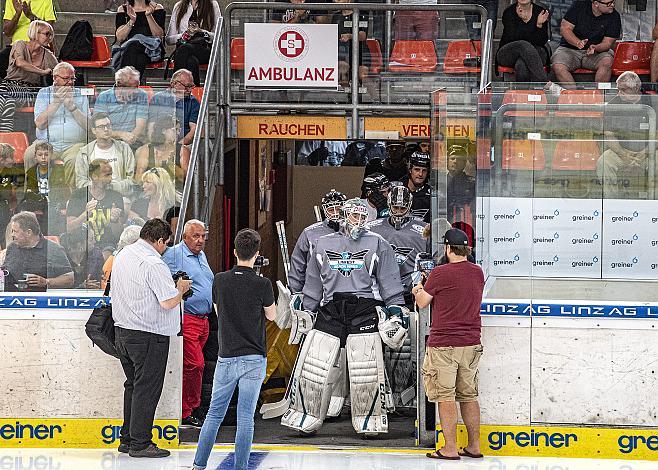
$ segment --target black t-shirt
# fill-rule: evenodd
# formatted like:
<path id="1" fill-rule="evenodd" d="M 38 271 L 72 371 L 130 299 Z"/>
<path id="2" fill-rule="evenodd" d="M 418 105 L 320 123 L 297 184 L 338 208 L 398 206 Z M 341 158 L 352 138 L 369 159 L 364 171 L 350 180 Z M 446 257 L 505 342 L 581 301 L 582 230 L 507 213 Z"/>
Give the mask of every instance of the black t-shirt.
<path id="1" fill-rule="evenodd" d="M 651 106 L 651 101 L 647 95 L 641 95 L 639 101 L 635 103 L 622 99 L 619 94 L 610 100 L 605 108 L 605 118 L 603 121 L 603 130 L 614 133 L 615 138 L 619 141 L 620 146 L 631 151 L 640 151 L 648 148 L 649 132 L 649 110 L 631 112 L 618 105 L 642 105 Z"/>
<path id="2" fill-rule="evenodd" d="M 62 247 L 51 241 L 41 237 L 36 246 L 31 248 L 21 248 L 16 243 L 12 243 L 7 247 L 5 263 L 5 267 L 10 275 L 9 279 L 16 281 L 25 278 L 25 274 L 35 274 L 45 278 L 53 278 L 73 271 L 69 261 Z M 17 286 L 11 281 L 5 282 L 5 290 L 10 291 L 17 291 Z M 29 291 L 45 291 L 47 288 L 30 288 Z"/>
<path id="3" fill-rule="evenodd" d="M 530 19 L 527 23 L 522 20 L 517 13 L 516 10 L 518 4 L 516 2 L 504 10 L 502 17 L 503 29 L 502 37 L 500 41 L 499 48 L 510 42 L 521 40 L 525 40 L 536 46 L 544 46 L 548 40 L 548 30 L 550 19 L 545 22 L 541 28 L 537 28 L 537 20 L 539 15 L 544 9 L 538 5 L 532 4 L 532 15 Z"/>
<path id="4" fill-rule="evenodd" d="M 592 3 L 589 1 L 575 1 L 562 18 L 575 26 L 573 32 L 578 39 L 587 39 L 588 41 L 584 49 L 591 45 L 596 45 L 602 42 L 604 37 L 619 38 L 621 34 L 621 19 L 619 13 L 615 10 L 609 14 L 603 14 L 597 17 L 592 12 Z M 573 49 L 577 49 L 562 38 L 560 45 L 566 47 Z"/>
<path id="5" fill-rule="evenodd" d="M 214 279 L 213 286 L 213 300 L 217 307 L 218 324 L 219 356 L 224 358 L 256 354 L 266 356 L 266 341 L 264 307 L 271 306 L 274 302 L 274 296 L 271 282 L 266 278 L 257 275 L 253 269 L 247 267 L 237 266 L 229 271 L 217 274 Z"/>
<path id="6" fill-rule="evenodd" d="M 97 243 L 104 245 L 115 245 L 118 241 L 120 233 L 113 233 L 110 223 L 111 208 L 116 207 L 123 211 L 124 205 L 121 194 L 113 190 L 106 190 L 104 199 L 98 201 L 96 208 L 93 212 L 88 221 L 89 230 L 93 230 Z M 80 188 L 73 192 L 67 207 L 67 216 L 78 217 L 85 211 L 86 205 L 93 197 L 88 188 Z"/>

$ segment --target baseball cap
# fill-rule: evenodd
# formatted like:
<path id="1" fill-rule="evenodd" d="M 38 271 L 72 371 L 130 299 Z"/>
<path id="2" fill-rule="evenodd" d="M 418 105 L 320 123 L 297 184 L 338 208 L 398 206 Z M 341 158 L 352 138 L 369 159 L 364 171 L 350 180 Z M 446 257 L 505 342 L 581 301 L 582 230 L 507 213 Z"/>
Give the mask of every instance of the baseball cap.
<path id="1" fill-rule="evenodd" d="M 453 228 L 445 232 L 443 239 L 445 244 L 453 246 L 468 246 L 468 238 L 466 233 L 458 229 Z"/>

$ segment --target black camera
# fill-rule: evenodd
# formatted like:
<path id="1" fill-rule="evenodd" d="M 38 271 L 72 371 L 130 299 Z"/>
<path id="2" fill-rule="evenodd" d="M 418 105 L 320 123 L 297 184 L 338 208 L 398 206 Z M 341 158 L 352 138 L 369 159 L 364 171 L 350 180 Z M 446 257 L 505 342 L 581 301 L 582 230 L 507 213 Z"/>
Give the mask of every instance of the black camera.
<path id="1" fill-rule="evenodd" d="M 430 253 L 424 252 L 418 253 L 417 261 L 417 265 L 416 270 L 421 272 L 427 275 L 432 270 L 436 267 L 436 263 L 433 257 Z"/>
<path id="2" fill-rule="evenodd" d="M 254 268 L 261 268 L 269 265 L 269 259 L 261 255 L 258 255 L 256 259 L 254 264 Z"/>
<path id="3" fill-rule="evenodd" d="M 176 273 L 172 274 L 172 278 L 176 284 L 179 279 L 187 280 L 191 280 L 190 279 L 187 273 L 183 271 L 177 271 Z M 193 295 L 193 291 L 191 288 L 183 294 L 182 299 L 186 300 Z"/>

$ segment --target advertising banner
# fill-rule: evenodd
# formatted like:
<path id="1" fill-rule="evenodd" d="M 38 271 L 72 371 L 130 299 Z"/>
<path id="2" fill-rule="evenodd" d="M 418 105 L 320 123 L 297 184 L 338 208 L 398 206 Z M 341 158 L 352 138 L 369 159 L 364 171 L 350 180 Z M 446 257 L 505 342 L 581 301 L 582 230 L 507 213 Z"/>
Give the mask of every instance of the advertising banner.
<path id="1" fill-rule="evenodd" d="M 526 277 L 530 275 L 532 261 L 531 257 L 532 251 L 532 199 L 522 198 L 500 198 L 494 197 L 489 199 L 489 249 L 490 263 L 489 274 L 495 276 L 519 276 Z"/>
<path id="2" fill-rule="evenodd" d="M 245 28 L 245 86 L 249 88 L 258 87 L 281 88 L 338 88 L 338 24 L 276 24 L 246 23 Z"/>

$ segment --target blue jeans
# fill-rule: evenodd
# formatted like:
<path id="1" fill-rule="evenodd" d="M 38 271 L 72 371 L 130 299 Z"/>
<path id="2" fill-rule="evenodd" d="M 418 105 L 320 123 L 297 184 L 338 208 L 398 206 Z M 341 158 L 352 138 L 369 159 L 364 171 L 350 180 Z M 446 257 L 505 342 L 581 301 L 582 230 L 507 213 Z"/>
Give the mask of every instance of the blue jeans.
<path id="1" fill-rule="evenodd" d="M 237 414 L 237 428 L 235 442 L 234 470 L 247 470 L 248 461 L 252 444 L 254 427 L 254 415 L 261 386 L 265 377 L 267 361 L 265 357 L 258 355 L 247 355 L 228 358 L 218 357 L 214 378 L 211 402 L 206 418 L 200 433 L 197 449 L 194 460 L 194 466 L 204 469 L 206 466 L 220 426 L 224 418 L 236 385 L 239 387 Z"/>

